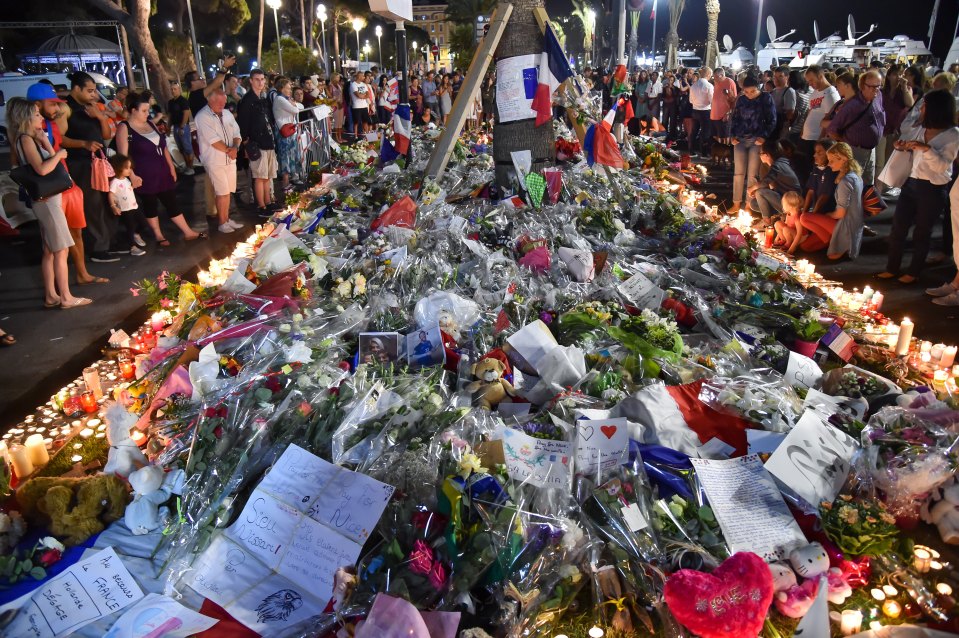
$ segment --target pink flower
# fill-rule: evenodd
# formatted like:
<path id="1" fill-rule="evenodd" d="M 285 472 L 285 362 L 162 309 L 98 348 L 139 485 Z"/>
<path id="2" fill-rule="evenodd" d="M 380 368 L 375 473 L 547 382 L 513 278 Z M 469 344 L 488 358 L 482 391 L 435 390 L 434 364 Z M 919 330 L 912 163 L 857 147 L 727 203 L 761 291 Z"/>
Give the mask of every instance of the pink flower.
<path id="1" fill-rule="evenodd" d="M 445 585 L 446 577 L 445 569 L 440 561 L 435 561 L 432 568 L 429 573 L 428 577 L 429 581 L 434 588 L 438 590 L 442 589 Z"/>
<path id="2" fill-rule="evenodd" d="M 140 292 L 138 288 L 130 288 L 130 290 L 132 294 L 132 296 L 137 297 L 139 296 L 139 292 Z"/>
<path id="3" fill-rule="evenodd" d="M 165 298 L 161 300 L 160 304 L 162 308 L 168 309 L 173 308 L 174 304 L 173 300 L 166 298 Z"/>
<path id="4" fill-rule="evenodd" d="M 410 570 L 415 573 L 426 575 L 430 575 L 433 564 L 433 550 L 426 543 L 421 540 L 416 540 L 414 544 L 414 548 L 409 558 L 410 562 Z"/>

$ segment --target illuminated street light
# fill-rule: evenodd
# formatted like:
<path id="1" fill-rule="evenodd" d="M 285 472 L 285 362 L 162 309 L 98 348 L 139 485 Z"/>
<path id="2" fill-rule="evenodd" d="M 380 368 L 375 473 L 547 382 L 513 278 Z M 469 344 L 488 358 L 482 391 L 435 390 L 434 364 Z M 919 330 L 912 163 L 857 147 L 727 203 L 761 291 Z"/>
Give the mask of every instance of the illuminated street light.
<path id="1" fill-rule="evenodd" d="M 352 24 L 353 27 L 356 32 L 357 46 L 357 57 L 359 63 L 360 51 L 360 31 L 364 25 L 364 21 L 358 17 L 353 19 Z"/>
<path id="2" fill-rule="evenodd" d="M 316 10 L 317 16 L 321 23 L 322 45 L 324 64 L 324 69 L 326 73 L 329 77 L 329 60 L 328 49 L 326 41 L 325 26 L 325 22 L 327 18 L 327 10 L 325 5 L 321 3 L 318 5 Z"/>
<path id="3" fill-rule="evenodd" d="M 382 57 L 381 38 L 383 31 L 381 26 L 377 25 L 375 29 L 375 34 L 377 38 L 378 42 L 378 49 L 379 65 L 382 72 Z"/>
<path id="4" fill-rule="evenodd" d="M 278 20 L 278 11 L 281 6 L 281 0 L 266 0 L 266 4 L 274 11 L 275 23 L 277 36 L 278 58 L 280 75 L 283 75 L 284 71 L 283 66 L 282 48 L 280 30 Z"/>

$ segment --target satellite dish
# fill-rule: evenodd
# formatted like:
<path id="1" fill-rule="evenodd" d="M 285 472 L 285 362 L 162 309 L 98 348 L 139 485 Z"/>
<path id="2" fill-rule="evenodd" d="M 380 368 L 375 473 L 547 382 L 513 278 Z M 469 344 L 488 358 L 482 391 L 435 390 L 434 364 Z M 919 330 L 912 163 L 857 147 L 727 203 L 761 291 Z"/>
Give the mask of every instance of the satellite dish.
<path id="1" fill-rule="evenodd" d="M 766 21 L 767 31 L 770 41 L 775 41 L 777 37 L 777 29 L 775 20 L 772 15 L 768 16 Z"/>
<path id="2" fill-rule="evenodd" d="M 848 17 L 848 21 L 847 28 L 848 38 L 851 40 L 855 39 L 856 29 L 855 21 L 851 13 Z"/>
<path id="3" fill-rule="evenodd" d="M 818 42 L 820 41 L 820 32 L 819 30 L 818 23 L 815 19 L 814 22 L 813 26 L 815 41 Z"/>
<path id="4" fill-rule="evenodd" d="M 733 50 L 733 41 L 731 37 L 727 34 L 723 36 L 723 44 L 728 53 Z"/>

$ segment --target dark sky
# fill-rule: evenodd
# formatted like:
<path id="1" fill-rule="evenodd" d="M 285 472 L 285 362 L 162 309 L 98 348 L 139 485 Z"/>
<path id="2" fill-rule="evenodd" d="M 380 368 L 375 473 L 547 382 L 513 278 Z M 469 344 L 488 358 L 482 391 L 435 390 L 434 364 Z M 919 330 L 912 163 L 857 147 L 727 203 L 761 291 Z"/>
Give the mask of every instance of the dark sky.
<path id="1" fill-rule="evenodd" d="M 774 15 L 780 35 L 794 28 L 798 31 L 789 40 L 813 41 L 813 19 L 818 20 L 821 37 L 840 30 L 845 35 L 847 15 L 853 13 L 858 31 L 865 31 L 871 22 L 878 24 L 878 28 L 867 40 L 902 34 L 925 41 L 935 0 L 764 0 L 764 15 Z M 728 33 L 735 42 L 751 48 L 754 40 L 759 0 L 720 0 L 719 38 Z M 935 56 L 944 57 L 948 51 L 953 39 L 959 7 L 957 0 L 941 0 L 932 49 Z M 705 0 L 688 0 L 679 28 L 680 38 L 699 40 L 706 38 Z M 652 32 L 652 21 L 649 14 L 654 0 L 646 0 L 646 6 L 640 18 L 640 48 L 649 50 Z M 657 40 L 661 44 L 668 27 L 668 0 L 657 0 Z M 563 15 L 570 9 L 569 0 L 547 0 L 547 7 L 554 16 Z M 762 34 L 763 42 L 767 41 L 764 21 Z"/>

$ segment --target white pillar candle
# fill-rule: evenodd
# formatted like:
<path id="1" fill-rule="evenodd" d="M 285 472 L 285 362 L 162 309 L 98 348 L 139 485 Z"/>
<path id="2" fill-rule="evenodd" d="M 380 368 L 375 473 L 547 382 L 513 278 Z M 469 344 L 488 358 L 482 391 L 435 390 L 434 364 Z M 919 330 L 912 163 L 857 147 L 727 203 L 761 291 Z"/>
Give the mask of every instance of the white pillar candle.
<path id="1" fill-rule="evenodd" d="M 932 346 L 930 350 L 931 359 L 934 361 L 938 361 L 941 357 L 945 348 L 944 344 L 939 343 Z"/>
<path id="2" fill-rule="evenodd" d="M 869 285 L 865 286 L 862 292 L 863 296 L 867 299 L 871 297 L 874 291 Z"/>
<path id="3" fill-rule="evenodd" d="M 930 353 L 932 349 L 933 344 L 929 341 L 922 341 L 920 345 L 920 353 Z"/>
<path id="4" fill-rule="evenodd" d="M 931 560 L 931 553 L 926 549 L 922 547 L 918 547 L 914 549 L 914 568 L 920 573 L 926 573 L 930 570 Z"/>
<path id="5" fill-rule="evenodd" d="M 22 480 L 32 474 L 34 470 L 29 451 L 24 446 L 16 445 L 9 449 L 11 460 L 15 472 L 18 478 Z"/>
<path id="6" fill-rule="evenodd" d="M 939 365 L 944 368 L 948 368 L 954 365 L 957 352 L 957 346 L 947 346 L 944 350 L 941 358 L 940 359 Z"/>
<path id="7" fill-rule="evenodd" d="M 881 309 L 884 299 L 884 295 L 880 292 L 876 292 L 873 296 L 872 300 L 872 304 L 875 310 L 878 311 Z"/>
<path id="8" fill-rule="evenodd" d="M 27 438 L 24 444 L 29 453 L 33 465 L 39 467 L 44 465 L 49 461 L 49 457 L 43 437 L 39 434 L 33 434 Z"/>
<path id="9" fill-rule="evenodd" d="M 861 630 L 863 616 L 861 611 L 857 610 L 843 610 L 841 618 L 841 632 L 843 636 L 849 636 L 860 632 Z"/>
<path id="10" fill-rule="evenodd" d="M 908 352 L 914 328 L 914 323 L 907 318 L 904 318 L 899 328 L 899 334 L 895 350 L 895 354 L 898 356 L 905 356 Z"/>

